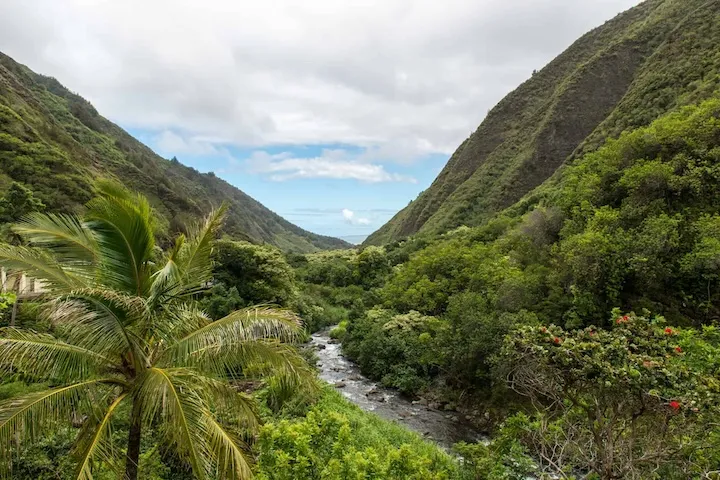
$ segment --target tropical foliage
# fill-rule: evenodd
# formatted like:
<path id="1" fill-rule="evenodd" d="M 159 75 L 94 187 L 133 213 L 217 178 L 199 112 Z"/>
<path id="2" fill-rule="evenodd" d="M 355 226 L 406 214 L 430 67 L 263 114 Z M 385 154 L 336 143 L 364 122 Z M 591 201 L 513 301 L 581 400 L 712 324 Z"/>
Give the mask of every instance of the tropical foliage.
<path id="1" fill-rule="evenodd" d="M 601 480 L 662 478 L 667 479 L 708 478 L 720 461 L 720 439 L 715 421 L 720 410 L 720 385 L 717 380 L 720 369 L 720 332 L 713 326 L 702 330 L 670 328 L 661 317 L 647 318 L 634 315 L 621 315 L 616 311 L 613 328 L 606 330 L 592 327 L 568 332 L 556 326 L 524 327 L 507 338 L 498 367 L 512 389 L 534 401 L 542 409 L 517 432 L 517 436 L 546 473 L 566 476 L 577 470 L 592 472 Z"/>
<path id="2" fill-rule="evenodd" d="M 267 424 L 261 428 L 259 440 L 258 478 L 264 480 L 291 480 L 402 479 L 412 479 L 419 480 L 460 478 L 461 470 L 448 454 L 422 440 L 419 436 L 400 427 L 381 420 L 376 416 L 362 412 L 358 407 L 349 404 L 336 392 L 326 392 L 321 400 L 307 412 L 303 418 L 282 420 Z"/>
<path id="3" fill-rule="evenodd" d="M 74 449 L 77 466 L 75 478 L 92 479 L 100 470 L 121 470 L 121 453 L 125 453 L 125 479 L 138 479 L 142 434 L 149 429 L 191 469 L 195 478 L 248 478 L 252 471 L 243 438 L 257 428 L 256 407 L 252 398 L 233 387 L 232 382 L 270 376 L 279 384 L 292 385 L 309 378 L 301 358 L 286 343 L 297 339 L 301 328 L 298 317 L 288 312 L 264 307 L 242 309 L 214 322 L 196 306 L 193 298 L 212 277 L 212 241 L 219 230 L 225 209 L 214 211 L 206 221 L 177 238 L 169 252 L 156 249 L 153 213 L 147 200 L 110 184 L 99 184 L 99 197 L 89 203 L 84 218 L 54 214 L 31 214 L 13 228 L 29 246 L 0 246 L 1 263 L 43 280 L 50 290 L 43 314 L 52 327 L 48 333 L 6 327 L 0 334 L 0 363 L 6 375 L 19 374 L 29 380 L 47 382 L 47 388 L 14 396 L 0 403 L 0 465 L 6 472 L 12 468 L 18 448 L 45 436 L 70 421 L 80 427 Z M 114 426 L 123 411 L 130 415 L 126 448 L 118 448 L 113 435 Z"/>
<path id="4" fill-rule="evenodd" d="M 616 306 L 628 311 L 649 310 L 666 317 L 671 324 L 694 325 L 712 324 L 718 317 L 719 293 L 717 271 L 720 260 L 717 191 L 720 185 L 717 169 L 720 138 L 720 101 L 713 100 L 665 116 L 648 127 L 624 134 L 565 169 L 559 177 L 482 227 L 459 229 L 439 237 L 409 256 L 409 260 L 393 269 L 383 286 L 376 291 L 382 306 L 394 314 L 418 313 L 438 318 L 441 322 L 430 331 L 418 330 L 398 343 L 400 337 L 382 329 L 382 322 L 371 329 L 372 320 L 361 314 L 347 327 L 347 350 L 358 360 L 365 371 L 380 379 L 387 373 L 374 366 L 381 362 L 392 369 L 411 369 L 426 384 L 439 377 L 460 389 L 488 390 L 489 359 L 497 353 L 503 337 L 517 325 L 556 323 L 571 329 L 592 325 L 608 327 L 607 314 Z M 435 369 L 418 368 L 413 351 L 418 351 L 418 338 L 426 332 L 425 345 L 435 353 Z M 383 357 L 387 351 L 403 352 Z"/>

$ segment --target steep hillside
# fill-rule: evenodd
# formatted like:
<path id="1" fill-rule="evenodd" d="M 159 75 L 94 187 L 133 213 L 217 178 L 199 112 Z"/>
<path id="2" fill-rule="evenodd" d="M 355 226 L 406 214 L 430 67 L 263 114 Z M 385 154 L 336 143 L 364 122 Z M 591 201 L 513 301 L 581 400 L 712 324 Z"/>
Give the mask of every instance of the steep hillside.
<path id="1" fill-rule="evenodd" d="M 91 197 L 93 178 L 114 177 L 128 187 L 146 194 L 160 215 L 165 233 L 227 201 L 231 206 L 224 232 L 234 237 L 269 243 L 289 251 L 308 252 L 323 249 L 349 247 L 344 241 L 311 233 L 288 222 L 233 186 L 211 174 L 202 174 L 175 161 L 163 159 L 119 127 L 98 114 L 89 102 L 69 91 L 54 79 L 37 74 L 0 52 L 0 191 L 12 181 L 24 183 L 49 209 L 59 211 L 77 211 Z"/>
<path id="2" fill-rule="evenodd" d="M 720 86 L 720 0 L 648 0 L 587 34 L 494 107 L 476 131 L 462 143 L 432 185 L 407 207 L 367 239 L 367 244 L 382 244 L 417 233 L 437 234 L 462 225 L 478 225 L 499 211 L 513 204 L 550 177 L 566 162 L 601 145 L 604 140 L 625 130 L 646 125 L 668 111 L 712 96 Z"/>

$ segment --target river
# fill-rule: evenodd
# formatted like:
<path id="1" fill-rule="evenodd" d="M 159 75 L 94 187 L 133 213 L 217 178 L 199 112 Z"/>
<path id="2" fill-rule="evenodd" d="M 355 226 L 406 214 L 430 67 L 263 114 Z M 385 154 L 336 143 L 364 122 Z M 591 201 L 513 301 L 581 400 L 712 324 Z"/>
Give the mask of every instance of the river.
<path id="1" fill-rule="evenodd" d="M 310 343 L 319 358 L 318 366 L 320 378 L 335 386 L 344 396 L 364 410 L 374 413 L 388 420 L 395 421 L 417 432 L 446 449 L 450 449 L 453 444 L 461 441 L 474 442 L 486 439 L 460 413 L 436 410 L 409 400 L 399 395 L 397 391 L 385 388 L 363 376 L 358 366 L 344 357 L 341 351 L 341 346 L 329 337 L 329 329 L 313 334 Z"/>

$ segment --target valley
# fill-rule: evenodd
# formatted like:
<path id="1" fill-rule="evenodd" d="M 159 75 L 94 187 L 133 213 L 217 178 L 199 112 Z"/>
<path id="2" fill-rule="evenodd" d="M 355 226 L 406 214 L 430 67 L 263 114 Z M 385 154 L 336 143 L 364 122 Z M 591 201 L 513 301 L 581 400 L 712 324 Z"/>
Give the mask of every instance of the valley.
<path id="1" fill-rule="evenodd" d="M 375 62 L 411 47 L 430 56 L 465 29 L 438 37 L 432 28 L 409 44 L 394 43 L 361 69 L 365 75 L 346 75 L 341 66 L 356 67 L 347 57 L 367 35 L 318 42 L 337 65 L 291 48 L 316 35 L 306 4 L 272 13 L 293 17 L 271 32 L 289 70 L 262 70 L 273 49 L 247 58 L 240 54 L 259 33 L 251 28 L 233 53 L 210 57 L 233 73 L 221 81 L 199 68 L 150 99 L 153 106 L 176 102 L 191 112 L 183 125 L 204 125 L 193 133 L 165 125 L 144 132 L 150 142 L 169 144 L 193 160 L 223 167 L 203 173 L 174 156 L 165 159 L 63 85 L 0 52 L 0 477 L 22 480 L 382 480 L 527 480 L 720 480 L 720 92 L 720 0 L 644 0 L 589 31 L 499 101 L 437 171 L 438 148 L 429 141 L 372 142 L 414 129 L 445 143 L 461 120 L 442 120 L 470 91 L 431 96 L 428 89 L 473 72 L 474 60 L 494 71 L 504 62 L 468 54 L 483 47 L 463 42 L 461 63 L 420 78 L 411 71 L 375 69 Z M 436 179 L 400 211 L 383 204 L 389 194 L 417 193 L 428 171 Z M 337 231 L 353 233 L 341 239 L 314 233 L 282 217 Z M 190 68 L 194 49 L 185 49 L 164 67 Z M 262 88 L 246 93 L 231 89 L 237 79 L 261 81 Z M 383 30 L 377 5 L 357 22 Z M 569 3 L 546 11 L 567 16 L 589 6 Z M 151 78 L 143 71 L 124 79 L 140 91 Z M 373 117 L 390 98 L 397 108 L 389 120 Z M 420 7 L 401 16 L 408 22 L 434 17 Z M 433 118 L 433 137 L 414 108 L 419 105 Z M 233 181 L 267 195 L 257 200 L 235 187 Z M 440 17 L 462 26 L 482 21 L 485 12 L 468 20 Z M 233 68 L 247 61 L 259 70 L 240 75 Z M 306 65 L 336 65 L 300 75 Z M 372 92 L 360 100 L 349 85 Z M 283 90 L 269 81 L 292 78 Z M 468 102 L 462 122 L 477 113 Z M 351 210 L 333 196 L 358 202 Z M 329 52 L 349 40 L 337 58 Z M 258 200 L 287 209 L 276 213 Z M 533 46 L 518 37 L 521 52 Z M 202 10 L 217 22 L 224 15 Z M 391 76 L 391 93 L 380 92 Z M 549 37 L 543 23 L 531 26 Z"/>

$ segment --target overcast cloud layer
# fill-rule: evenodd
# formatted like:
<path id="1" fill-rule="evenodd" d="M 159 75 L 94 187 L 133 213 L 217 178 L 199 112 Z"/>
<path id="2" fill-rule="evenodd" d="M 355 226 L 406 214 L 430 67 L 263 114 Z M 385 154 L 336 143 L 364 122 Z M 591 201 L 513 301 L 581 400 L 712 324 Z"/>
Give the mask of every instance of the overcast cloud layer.
<path id="1" fill-rule="evenodd" d="M 635 4 L 637 0 L 395 0 L 361 1 L 313 0 L 212 0 L 196 1 L 174 0 L 1 0 L 0 5 L 0 50 L 39 72 L 53 76 L 91 101 L 103 115 L 134 131 L 147 132 L 154 148 L 164 155 L 227 158 L 227 172 L 237 169 L 280 183 L 314 178 L 375 183 L 412 183 L 418 179 L 410 167 L 434 155 L 449 156 L 498 100 L 563 50 L 580 35 Z M 304 155 L 295 148 L 322 145 L 321 152 Z M 250 154 L 238 156 L 236 148 Z"/>

